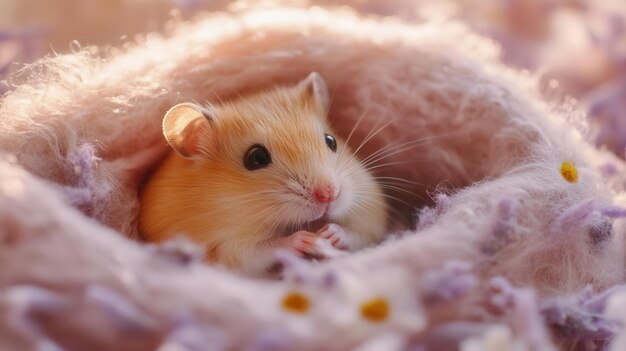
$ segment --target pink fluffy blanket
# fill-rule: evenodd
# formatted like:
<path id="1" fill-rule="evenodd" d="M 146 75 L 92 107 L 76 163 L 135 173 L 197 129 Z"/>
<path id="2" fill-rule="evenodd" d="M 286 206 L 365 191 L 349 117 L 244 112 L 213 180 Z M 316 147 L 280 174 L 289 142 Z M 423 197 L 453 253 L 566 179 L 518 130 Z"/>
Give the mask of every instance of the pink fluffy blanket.
<path id="1" fill-rule="evenodd" d="M 535 89 L 536 78 L 504 67 L 493 44 L 456 23 L 411 25 L 391 20 L 369 20 L 347 12 L 283 9 L 254 11 L 237 15 L 212 15 L 190 24 L 180 24 L 166 37 L 148 36 L 136 44 L 99 55 L 87 51 L 43 59 L 13 79 L 22 84 L 2 98 L 0 108 L 0 349 L 5 350 L 346 350 L 438 350 L 442 349 L 497 350 L 604 349 L 621 350 L 626 347 L 626 290 L 624 268 L 624 163 L 584 142 L 579 133 L 584 129 L 577 107 L 546 103 Z M 136 242 L 137 193 L 143 178 L 168 150 L 159 127 L 165 110 L 177 102 L 223 99 L 274 85 L 299 81 L 313 70 L 325 76 L 333 96 L 330 116 L 337 131 L 345 137 L 362 115 L 354 140 L 363 140 L 375 127 L 394 120 L 359 151 L 362 158 L 391 143 L 430 140 L 417 148 L 405 149 L 392 156 L 380 174 L 421 184 L 406 188 L 413 194 L 432 200 L 415 215 L 411 229 L 395 233 L 379 246 L 344 257 L 315 264 L 284 255 L 286 278 L 280 281 L 252 280 L 203 263 L 200 249 L 181 239 L 158 246 Z M 411 206 L 396 208 L 401 215 L 425 203 L 395 194 Z"/>

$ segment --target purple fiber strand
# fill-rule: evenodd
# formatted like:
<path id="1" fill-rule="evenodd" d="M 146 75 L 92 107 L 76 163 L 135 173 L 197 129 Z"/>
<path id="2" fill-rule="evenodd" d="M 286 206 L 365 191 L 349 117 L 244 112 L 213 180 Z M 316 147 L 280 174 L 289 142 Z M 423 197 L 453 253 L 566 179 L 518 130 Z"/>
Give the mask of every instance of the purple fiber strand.
<path id="1" fill-rule="evenodd" d="M 10 61 L 4 64 L 0 64 L 0 79 L 2 79 L 7 75 L 9 70 L 12 63 L 12 61 Z"/>
<path id="2" fill-rule="evenodd" d="M 275 254 L 283 269 L 282 273 L 285 280 L 287 280 L 298 283 L 303 283 L 309 280 L 310 276 L 310 272 L 311 268 L 309 263 L 292 252 L 287 250 L 276 250 Z"/>
<path id="3" fill-rule="evenodd" d="M 435 206 L 436 212 L 439 216 L 440 215 L 446 211 L 450 206 L 451 201 L 447 195 L 442 193 L 440 193 L 435 196 Z"/>
<path id="4" fill-rule="evenodd" d="M 514 297 L 514 289 L 508 281 L 507 279 L 501 276 L 497 276 L 490 279 L 488 286 L 490 291 L 489 297 L 489 301 L 493 307 L 495 307 L 500 311 L 504 311 L 513 305 Z"/>
<path id="5" fill-rule="evenodd" d="M 130 301 L 122 295 L 108 288 L 94 285 L 88 288 L 86 292 L 86 298 L 96 303 L 101 307 L 103 311 L 112 323 L 117 327 L 122 330 L 130 332 L 136 332 L 148 330 L 155 327 L 155 322 L 150 317 L 140 310 Z"/>
<path id="6" fill-rule="evenodd" d="M 536 296 L 534 291 L 530 289 L 522 289 L 513 287 L 505 277 L 498 276 L 493 278 L 489 282 L 490 296 L 489 301 L 500 313 L 504 313 L 508 311 L 512 311 L 512 324 L 513 330 L 517 336 L 525 340 L 531 349 L 541 350 L 546 348 L 546 345 L 551 345 L 551 341 L 544 328 L 544 311 L 538 305 Z"/>
<path id="7" fill-rule="evenodd" d="M 332 288 L 336 286 L 338 282 L 339 278 L 336 272 L 334 271 L 326 271 L 322 276 L 321 281 L 321 285 L 325 288 Z"/>
<path id="8" fill-rule="evenodd" d="M 598 314 L 603 313 L 607 303 L 608 299 L 614 294 L 618 292 L 626 291 L 626 285 L 618 285 L 607 289 L 602 292 L 595 295 L 587 299 L 582 303 L 582 307 L 586 310 Z"/>
<path id="9" fill-rule="evenodd" d="M 497 217 L 496 222 L 494 226 L 493 233 L 496 238 L 506 239 L 511 230 L 511 222 L 513 218 L 514 208 L 514 203 L 513 199 L 507 197 L 502 199 L 498 204 L 497 209 Z"/>
<path id="10" fill-rule="evenodd" d="M 78 176 L 78 186 L 88 188 L 93 188 L 95 184 L 95 177 L 94 172 L 95 164 L 98 159 L 95 155 L 94 147 L 88 144 L 85 144 L 80 146 L 77 150 L 71 153 L 68 157 L 68 161 L 74 166 L 74 170 Z"/>
<path id="11" fill-rule="evenodd" d="M 626 208 L 619 207 L 615 206 L 608 206 L 601 209 L 600 212 L 601 213 L 606 216 L 612 218 L 621 218 L 626 217 Z"/>
<path id="12" fill-rule="evenodd" d="M 76 186 L 63 187 L 69 201 L 74 205 L 79 206 L 86 205 L 92 201 L 96 189 L 95 172 L 95 165 L 98 159 L 95 155 L 95 149 L 90 144 L 83 144 L 78 149 L 73 151 L 68 155 L 67 160 L 78 177 Z"/>
<path id="13" fill-rule="evenodd" d="M 619 331 L 620 327 L 618 323 L 607 318 L 600 314 L 588 311 L 576 305 L 553 302 L 552 304 L 542 309 L 542 314 L 546 323 L 562 337 L 568 339 L 576 341 L 583 340 L 607 340 L 613 336 L 615 332 Z"/>
<path id="14" fill-rule="evenodd" d="M 516 289 L 514 292 L 514 326 L 516 333 L 524 338 L 532 349 L 542 349 L 542 345 L 546 343 L 547 338 L 534 291 L 527 289 Z"/>
<path id="15" fill-rule="evenodd" d="M 188 321 L 178 327 L 172 332 L 167 337 L 159 349 L 171 349 L 185 351 L 219 351 L 227 349 L 224 336 L 222 333 L 215 328 L 206 327 L 202 326 L 195 322 Z"/>
<path id="16" fill-rule="evenodd" d="M 508 221 L 512 219 L 515 208 L 515 204 L 513 199 L 509 197 L 504 197 L 506 198 L 501 199 L 499 203 L 498 204 L 498 210 L 499 218 L 504 221 Z"/>
<path id="17" fill-rule="evenodd" d="M 6 289 L 4 294 L 5 294 L 13 306 L 18 306 L 22 309 L 35 312 L 58 312 L 63 310 L 69 306 L 69 302 L 60 296 L 48 290 L 39 287 L 26 285 L 20 285 Z"/>
<path id="18" fill-rule="evenodd" d="M 576 298 L 579 303 L 583 303 L 594 297 L 594 292 L 593 285 L 591 284 L 587 284 L 576 296 Z"/>
<path id="19" fill-rule="evenodd" d="M 593 199 L 588 199 L 565 210 L 556 220 L 553 229 L 557 234 L 561 233 L 571 233 L 581 229 L 585 225 L 590 222 L 593 216 L 595 205 Z M 598 215 L 600 213 L 594 212 Z"/>
<path id="20" fill-rule="evenodd" d="M 603 176 L 606 177 L 611 177 L 616 175 L 618 171 L 617 166 L 613 163 L 606 163 L 600 167 L 600 171 Z"/>
<path id="21" fill-rule="evenodd" d="M 513 232 L 513 226 L 515 207 L 515 202 L 513 198 L 509 197 L 505 197 L 498 202 L 496 210 L 495 220 L 492 226 L 492 236 L 484 244 L 481 249 L 483 253 L 490 256 L 495 254 L 510 242 L 511 233 Z"/>
<path id="22" fill-rule="evenodd" d="M 184 265 L 189 265 L 193 263 L 199 263 L 203 261 L 205 254 L 203 248 L 184 236 L 178 236 L 169 240 L 168 240 L 163 243 L 153 247 L 155 253 L 171 262 Z"/>
<path id="23" fill-rule="evenodd" d="M 556 298 L 546 301 L 542 309 L 542 314 L 547 324 L 559 335 L 563 338 L 582 344 L 583 350 L 594 350 L 608 343 L 615 333 L 621 330 L 621 325 L 616 321 L 610 319 L 603 315 L 608 299 L 615 294 L 626 290 L 626 285 L 618 285 L 605 290 L 593 296 L 592 286 L 585 287 L 576 297 L 564 297 Z"/>
<path id="24" fill-rule="evenodd" d="M 490 327 L 489 323 L 474 322 L 458 321 L 450 322 L 436 327 L 421 340 L 421 345 L 426 350 L 453 350 L 457 349 L 460 342 L 470 338 L 479 336 L 484 334 L 486 330 Z"/>
<path id="25" fill-rule="evenodd" d="M 615 152 L 621 152 L 626 145 L 626 123 L 623 118 L 623 111 L 626 104 L 623 97 L 626 96 L 626 81 L 622 78 L 596 88 L 588 93 L 584 99 L 590 101 L 588 112 L 590 118 L 598 121 L 603 125 L 595 139 L 598 145 L 606 144 Z"/>
<path id="26" fill-rule="evenodd" d="M 425 207 L 420 209 L 417 217 L 417 222 L 416 229 L 423 229 L 432 225 L 436 222 L 438 216 L 437 215 L 436 209 L 429 207 Z"/>
<path id="27" fill-rule="evenodd" d="M 250 351 L 278 351 L 287 350 L 291 349 L 290 345 L 291 345 L 290 339 L 286 333 L 277 330 L 275 331 L 273 330 L 260 333 L 251 343 L 248 349 Z"/>
<path id="28" fill-rule="evenodd" d="M 434 196 L 435 206 L 433 207 L 424 207 L 420 209 L 417 215 L 417 219 L 416 228 L 418 230 L 423 229 L 430 226 L 434 224 L 441 215 L 447 211 L 450 206 L 451 202 L 449 197 L 446 194 L 440 193 Z"/>
<path id="29" fill-rule="evenodd" d="M 65 192 L 66 196 L 71 204 L 75 206 L 81 206 L 86 204 L 90 202 L 92 197 L 92 193 L 89 189 L 72 187 L 64 187 L 63 190 Z"/>
<path id="30" fill-rule="evenodd" d="M 490 282 L 490 287 L 492 291 L 491 304 L 505 311 L 514 307 L 514 325 L 516 333 L 523 336 L 527 340 L 538 350 L 548 339 L 540 325 L 544 322 L 562 338 L 583 346 L 583 350 L 594 350 L 601 345 L 605 345 L 620 327 L 618 323 L 603 316 L 602 312 L 609 297 L 616 292 L 625 290 L 626 286 L 616 286 L 592 297 L 591 287 L 586 287 L 576 297 L 556 298 L 548 301 L 539 309 L 533 290 L 513 288 L 504 277 L 493 277 Z"/>
<path id="31" fill-rule="evenodd" d="M 448 302 L 459 298 L 463 296 L 478 285 L 478 279 L 471 271 L 471 265 L 465 262 L 459 261 L 448 261 L 442 268 L 429 271 L 422 278 L 420 282 L 423 287 L 423 299 L 426 304 L 434 304 L 444 302 Z"/>
<path id="32" fill-rule="evenodd" d="M 4 293 L 4 297 L 8 302 L 9 310 L 7 314 L 7 322 L 14 330 L 33 342 L 37 350 L 61 351 L 63 349 L 48 338 L 42 329 L 32 315 L 36 313 L 43 313 L 52 314 L 64 313 L 71 305 L 69 301 L 62 297 L 45 289 L 33 286 L 22 285 L 8 288 Z"/>
<path id="33" fill-rule="evenodd" d="M 601 245 L 609 241 L 614 234 L 613 225 L 613 220 L 605 217 L 600 220 L 594 223 L 588 228 L 588 235 L 592 245 L 597 248 L 602 247 Z"/>
<path id="34" fill-rule="evenodd" d="M 2 42 L 11 41 L 20 44 L 16 55 L 10 57 L 6 63 L 0 63 L 0 79 L 6 78 L 12 64 L 19 60 L 25 62 L 31 62 L 36 59 L 38 55 L 35 51 L 35 43 L 42 40 L 41 38 L 47 33 L 47 29 L 43 27 L 29 27 L 19 32 L 0 32 L 0 51 L 2 47 Z"/>

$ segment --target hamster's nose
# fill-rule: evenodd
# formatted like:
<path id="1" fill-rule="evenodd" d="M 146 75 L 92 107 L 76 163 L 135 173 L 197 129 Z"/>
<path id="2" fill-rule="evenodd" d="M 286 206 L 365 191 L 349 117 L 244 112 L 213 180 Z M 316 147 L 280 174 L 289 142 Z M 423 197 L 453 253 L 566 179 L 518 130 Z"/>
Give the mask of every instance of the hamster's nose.
<path id="1" fill-rule="evenodd" d="M 313 189 L 313 196 L 315 200 L 320 203 L 328 203 L 332 202 L 336 199 L 338 191 L 336 187 L 330 184 L 318 186 Z"/>

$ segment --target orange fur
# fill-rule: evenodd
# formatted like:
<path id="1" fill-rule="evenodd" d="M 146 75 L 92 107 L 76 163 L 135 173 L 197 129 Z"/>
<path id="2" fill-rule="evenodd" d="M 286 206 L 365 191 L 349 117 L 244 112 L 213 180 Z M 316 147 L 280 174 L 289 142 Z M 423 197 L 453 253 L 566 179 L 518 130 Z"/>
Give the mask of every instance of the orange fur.
<path id="1" fill-rule="evenodd" d="M 210 106 L 204 111 L 209 117 L 198 136 L 187 136 L 197 141 L 198 154 L 188 159 L 173 151 L 148 182 L 143 193 L 140 214 L 140 226 L 145 237 L 151 241 L 162 241 L 178 234 L 188 235 L 192 240 L 207 246 L 207 258 L 252 272 L 266 267 L 254 258 L 260 246 L 271 238 L 280 237 L 303 228 L 320 217 L 309 208 L 309 202 L 293 194 L 292 188 L 302 185 L 305 190 L 331 180 L 338 182 L 341 192 L 330 214 L 330 220 L 350 231 L 350 248 L 357 249 L 378 241 L 383 235 L 386 225 L 386 211 L 383 196 L 374 180 L 353 156 L 343 141 L 339 139 L 337 153 L 330 151 L 324 142 L 324 133 L 331 133 L 325 117 L 326 113 L 324 104 L 316 99 L 315 92 L 309 90 L 301 84 L 294 87 L 281 87 L 217 106 Z M 246 151 L 254 144 L 264 145 L 270 152 L 273 161 L 267 168 L 251 171 L 245 168 L 243 162 Z M 360 219 L 369 218 L 366 225 Z"/>

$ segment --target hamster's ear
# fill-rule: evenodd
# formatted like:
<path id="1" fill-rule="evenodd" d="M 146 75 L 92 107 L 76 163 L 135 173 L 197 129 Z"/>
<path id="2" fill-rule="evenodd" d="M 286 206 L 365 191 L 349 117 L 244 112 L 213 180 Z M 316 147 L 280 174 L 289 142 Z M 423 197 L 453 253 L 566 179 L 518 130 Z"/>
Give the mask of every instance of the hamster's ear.
<path id="1" fill-rule="evenodd" d="M 190 158 L 199 154 L 200 150 L 199 142 L 202 135 L 209 131 L 210 127 L 210 118 L 201 107 L 190 103 L 182 103 L 175 106 L 168 110 L 163 120 L 162 126 L 164 135 L 168 143 L 177 153 L 186 158 Z"/>
<path id="2" fill-rule="evenodd" d="M 329 107 L 329 95 L 327 86 L 325 81 L 320 74 L 316 72 L 313 72 L 308 75 L 308 77 L 299 83 L 302 92 L 304 96 L 307 100 L 316 103 L 321 109 L 325 116 L 328 111 Z"/>

